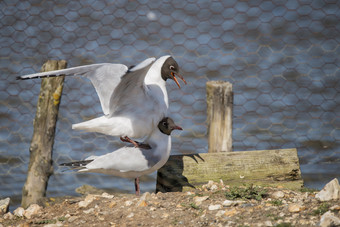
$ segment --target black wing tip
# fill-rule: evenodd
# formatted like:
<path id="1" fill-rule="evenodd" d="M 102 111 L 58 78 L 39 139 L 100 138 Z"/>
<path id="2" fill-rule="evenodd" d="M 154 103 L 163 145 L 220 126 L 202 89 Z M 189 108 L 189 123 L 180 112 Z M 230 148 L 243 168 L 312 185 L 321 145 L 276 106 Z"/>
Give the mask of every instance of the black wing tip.
<path id="1" fill-rule="evenodd" d="M 137 65 L 131 65 L 130 67 L 129 65 L 127 72 L 131 72 L 131 68 L 132 69 Z"/>
<path id="2" fill-rule="evenodd" d="M 82 161 L 76 161 L 72 162 L 64 163 L 59 164 L 59 166 L 74 167 L 83 167 L 87 165 L 89 163 L 93 161 L 94 160 L 86 160 Z"/>
<path id="3" fill-rule="evenodd" d="M 41 78 L 41 79 L 45 78 L 49 78 L 63 76 L 63 74 L 58 74 L 54 75 L 46 75 L 40 76 L 26 77 L 18 76 L 17 75 L 16 80 L 26 80 L 33 79 L 37 79 Z"/>
<path id="4" fill-rule="evenodd" d="M 26 80 L 31 78 L 24 78 L 20 76 L 18 76 L 17 75 L 16 80 Z"/>

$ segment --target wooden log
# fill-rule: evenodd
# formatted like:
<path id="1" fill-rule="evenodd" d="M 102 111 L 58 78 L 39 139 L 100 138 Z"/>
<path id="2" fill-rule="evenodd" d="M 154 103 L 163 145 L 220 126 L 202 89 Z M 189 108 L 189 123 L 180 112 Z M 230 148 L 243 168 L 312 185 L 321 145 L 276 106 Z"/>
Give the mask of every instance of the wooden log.
<path id="1" fill-rule="evenodd" d="M 208 153 L 219 152 L 228 152 L 232 151 L 232 121 L 233 99 L 232 84 L 228 82 L 220 81 L 210 81 L 206 83 L 207 103 L 207 120 L 209 125 L 208 130 L 208 142 L 209 146 Z"/>
<path id="2" fill-rule="evenodd" d="M 211 180 L 218 182 L 222 179 L 226 185 L 237 186 L 251 184 L 263 186 L 276 186 L 280 185 L 285 188 L 294 189 L 300 189 L 303 185 L 296 148 L 292 149 L 266 150 L 235 152 L 204 153 L 193 155 L 176 155 L 170 156 L 169 160 L 162 168 L 158 170 L 156 191 L 166 192 L 173 191 L 183 191 L 187 187 L 192 187 L 204 184 Z"/>
<path id="3" fill-rule="evenodd" d="M 64 76 L 61 77 L 47 78 L 42 79 L 41 84 L 41 88 L 38 101 L 36 115 L 34 121 L 34 130 L 29 152 L 30 150 L 30 159 L 27 177 L 22 193 L 22 207 L 26 208 L 31 204 L 38 203 L 41 198 L 45 197 L 49 177 L 53 173 L 52 158 L 52 152 L 54 141 L 55 131 L 58 112 L 64 81 Z M 48 60 L 42 67 L 43 72 L 67 68 L 66 67 L 67 64 L 65 60 L 55 61 L 57 60 Z"/>

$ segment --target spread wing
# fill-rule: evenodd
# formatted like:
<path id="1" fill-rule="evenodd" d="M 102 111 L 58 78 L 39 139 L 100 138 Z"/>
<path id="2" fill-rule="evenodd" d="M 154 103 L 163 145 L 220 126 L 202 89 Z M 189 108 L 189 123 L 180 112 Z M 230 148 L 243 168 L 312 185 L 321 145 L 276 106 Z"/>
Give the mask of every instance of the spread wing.
<path id="1" fill-rule="evenodd" d="M 144 81 L 146 75 L 156 58 L 150 58 L 145 60 L 136 66 L 128 70 L 125 75 L 121 76 L 121 80 L 115 89 L 111 97 L 110 102 L 110 115 L 129 112 L 132 108 L 137 107 L 143 105 L 143 102 L 147 102 L 148 98 L 146 93 L 146 89 Z"/>
<path id="2" fill-rule="evenodd" d="M 98 68 L 93 71 L 85 73 L 84 76 L 91 80 L 92 83 L 99 97 L 101 104 L 102 109 L 105 115 L 108 115 L 110 112 L 110 99 L 115 89 L 120 82 L 121 81 L 121 77 L 126 73 L 128 69 L 126 65 L 120 64 L 109 64 L 105 65 L 102 65 L 104 66 Z"/>
<path id="3" fill-rule="evenodd" d="M 25 80 L 28 79 L 41 78 L 58 76 L 63 75 L 69 76 L 72 75 L 78 75 L 86 77 L 91 81 L 98 95 L 101 105 L 103 111 L 105 115 L 109 114 L 109 109 L 110 99 L 116 87 L 119 83 L 122 77 L 128 70 L 127 66 L 121 64 L 117 64 L 104 63 L 100 64 L 94 64 L 76 67 L 65 69 L 46 72 L 31 74 L 17 77 L 17 79 Z"/>

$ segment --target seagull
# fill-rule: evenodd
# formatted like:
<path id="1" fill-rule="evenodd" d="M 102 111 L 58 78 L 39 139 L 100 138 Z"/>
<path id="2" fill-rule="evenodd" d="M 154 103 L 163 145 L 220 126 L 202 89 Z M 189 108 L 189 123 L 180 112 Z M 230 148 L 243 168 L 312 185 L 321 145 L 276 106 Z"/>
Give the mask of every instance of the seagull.
<path id="1" fill-rule="evenodd" d="M 122 64 L 101 63 L 82 66 L 65 69 L 20 76 L 16 79 L 24 80 L 28 79 L 50 77 L 64 75 L 79 75 L 90 79 L 98 95 L 104 115 L 100 117 L 87 121 L 72 125 L 72 129 L 77 130 L 83 130 L 89 132 L 96 132 L 113 136 L 119 136 L 122 141 L 130 142 L 137 146 L 139 145 L 130 138 L 144 138 L 151 134 L 153 129 L 156 128 L 159 121 L 168 115 L 168 96 L 166 88 L 166 79 L 173 79 L 180 89 L 181 87 L 176 76 L 186 83 L 183 77 L 178 74 L 179 68 L 177 63 L 171 55 L 165 55 L 156 60 L 155 58 L 149 58 L 136 65 L 129 68 Z"/>
<path id="2" fill-rule="evenodd" d="M 152 173 L 162 167 L 167 161 L 169 157 L 171 149 L 171 137 L 170 135 L 173 130 L 182 130 L 182 128 L 176 125 L 172 119 L 168 117 L 165 117 L 159 122 L 157 127 L 153 131 L 146 139 L 143 143 L 149 144 L 152 148 L 146 151 L 144 149 L 135 147 L 129 147 L 125 146 L 105 155 L 97 156 L 91 156 L 82 161 L 78 161 L 59 164 L 62 166 L 66 166 L 79 171 L 76 172 L 90 172 L 107 174 L 127 178 L 135 178 L 135 187 L 136 195 L 140 195 L 139 178 L 140 176 Z"/>

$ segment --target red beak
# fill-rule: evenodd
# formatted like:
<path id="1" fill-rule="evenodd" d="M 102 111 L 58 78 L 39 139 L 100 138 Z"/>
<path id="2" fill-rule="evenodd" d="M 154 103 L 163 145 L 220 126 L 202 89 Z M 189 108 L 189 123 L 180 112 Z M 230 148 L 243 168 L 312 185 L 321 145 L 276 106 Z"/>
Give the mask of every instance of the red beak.
<path id="1" fill-rule="evenodd" d="M 175 74 L 172 72 L 171 73 L 171 74 L 174 80 L 178 86 L 180 88 L 181 88 L 179 83 L 177 79 Z M 183 77 L 178 74 L 177 75 L 186 85 L 187 83 Z"/>
<path id="2" fill-rule="evenodd" d="M 179 126 L 175 126 L 174 125 L 173 130 L 184 130 Z"/>

